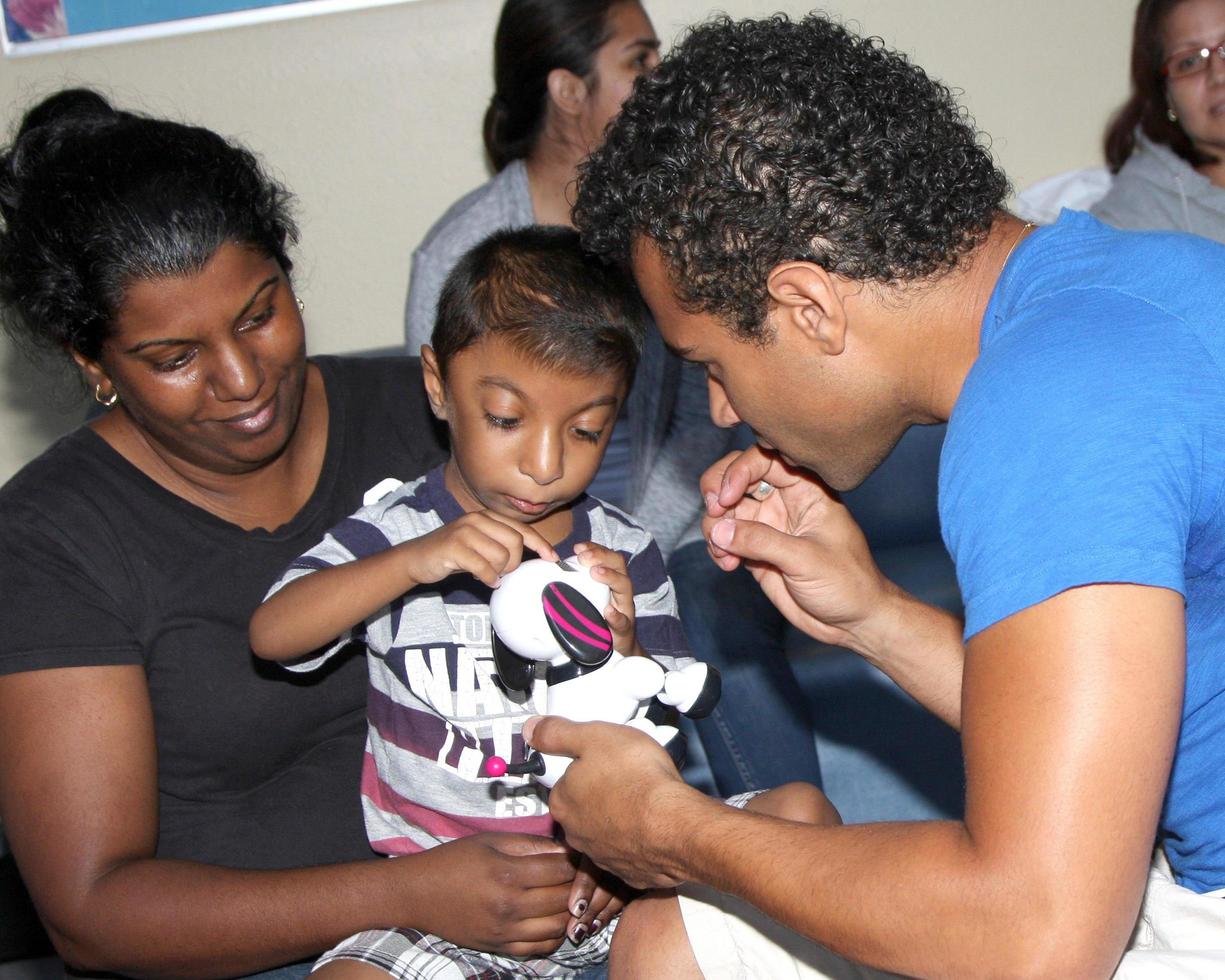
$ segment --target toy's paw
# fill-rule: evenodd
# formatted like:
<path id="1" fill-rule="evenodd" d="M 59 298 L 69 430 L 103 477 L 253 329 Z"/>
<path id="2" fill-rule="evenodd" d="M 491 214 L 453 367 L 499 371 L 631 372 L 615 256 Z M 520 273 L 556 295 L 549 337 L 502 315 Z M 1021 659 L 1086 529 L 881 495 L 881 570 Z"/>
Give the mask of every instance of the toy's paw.
<path id="1" fill-rule="evenodd" d="M 627 726 L 641 731 L 649 736 L 661 746 L 673 760 L 679 770 L 683 766 L 687 752 L 687 736 L 672 725 L 656 725 L 643 718 L 635 718 L 625 723 Z"/>
<path id="2" fill-rule="evenodd" d="M 669 672 L 665 678 L 663 691 L 659 695 L 660 700 L 677 708 L 683 714 L 692 718 L 705 718 L 717 705 L 721 695 L 721 676 L 716 668 L 704 663 L 695 663 L 683 668 Z"/>
<path id="3" fill-rule="evenodd" d="M 687 753 L 687 736 L 674 726 L 666 725 L 661 725 L 648 732 L 661 746 L 673 761 L 679 770 L 683 767 Z"/>
<path id="4" fill-rule="evenodd" d="M 664 668 L 656 661 L 649 657 L 634 656 L 626 657 L 618 662 L 611 673 L 609 684 L 611 690 L 622 692 L 639 701 L 644 701 L 655 697 L 664 687 L 665 673 Z"/>

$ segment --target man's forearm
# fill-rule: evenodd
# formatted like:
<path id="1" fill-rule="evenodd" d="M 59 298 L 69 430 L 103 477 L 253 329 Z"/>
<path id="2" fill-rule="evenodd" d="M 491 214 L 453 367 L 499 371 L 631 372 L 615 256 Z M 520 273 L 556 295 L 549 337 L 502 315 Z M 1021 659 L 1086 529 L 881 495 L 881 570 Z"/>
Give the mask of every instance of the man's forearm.
<path id="1" fill-rule="evenodd" d="M 962 677 L 965 653 L 962 637 L 963 621 L 946 611 L 925 603 L 895 587 L 889 600 L 872 620 L 854 634 L 854 650 L 885 673 L 913 698 L 952 727 L 960 730 Z"/>
<path id="2" fill-rule="evenodd" d="M 695 801 L 686 815 L 673 814 L 675 831 L 668 857 L 676 877 L 705 884 L 748 901 L 771 917 L 850 960 L 905 975 L 938 976 L 1041 975 L 1049 963 L 1078 964 L 1066 975 L 1105 976 L 1117 953 L 1098 948 L 1097 954 L 1110 963 L 1100 970 L 1077 959 L 1070 941 L 1062 952 L 1044 937 L 1060 935 L 1059 914 L 1028 888 L 1024 876 L 1009 876 L 978 853 L 963 824 L 951 821 L 820 827 L 779 820 L 730 808 L 715 801 Z"/>

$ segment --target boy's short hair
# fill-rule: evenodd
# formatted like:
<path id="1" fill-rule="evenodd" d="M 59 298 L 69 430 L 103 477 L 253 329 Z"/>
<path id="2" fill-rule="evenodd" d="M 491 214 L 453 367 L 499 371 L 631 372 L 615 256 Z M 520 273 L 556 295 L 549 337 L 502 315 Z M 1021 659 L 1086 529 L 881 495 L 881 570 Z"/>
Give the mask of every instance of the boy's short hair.
<path id="1" fill-rule="evenodd" d="M 629 386 L 641 353 L 646 309 L 626 273 L 583 250 L 576 230 L 559 226 L 532 226 L 496 232 L 468 251 L 449 274 L 441 291 L 431 344 L 444 378 L 451 358 L 489 334 L 498 334 L 523 354 L 547 369 L 576 374 L 617 371 Z"/>

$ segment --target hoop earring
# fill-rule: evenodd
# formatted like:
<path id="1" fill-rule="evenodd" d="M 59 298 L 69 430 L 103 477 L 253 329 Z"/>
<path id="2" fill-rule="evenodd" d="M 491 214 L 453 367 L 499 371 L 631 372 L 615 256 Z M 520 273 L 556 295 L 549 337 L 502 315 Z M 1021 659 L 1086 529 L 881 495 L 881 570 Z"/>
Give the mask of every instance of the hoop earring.
<path id="1" fill-rule="evenodd" d="M 298 309 L 300 314 L 304 313 L 305 307 L 304 301 L 300 297 L 296 297 L 296 301 Z"/>
<path id="2" fill-rule="evenodd" d="M 118 402 L 119 398 L 117 390 L 112 389 L 108 397 L 102 397 L 102 387 L 100 383 L 95 386 L 94 396 L 96 401 L 105 408 L 110 409 Z"/>
<path id="3" fill-rule="evenodd" d="M 1166 116 L 1169 122 L 1174 123 L 1178 123 L 1178 117 L 1172 107 L 1168 107 L 1166 111 Z"/>

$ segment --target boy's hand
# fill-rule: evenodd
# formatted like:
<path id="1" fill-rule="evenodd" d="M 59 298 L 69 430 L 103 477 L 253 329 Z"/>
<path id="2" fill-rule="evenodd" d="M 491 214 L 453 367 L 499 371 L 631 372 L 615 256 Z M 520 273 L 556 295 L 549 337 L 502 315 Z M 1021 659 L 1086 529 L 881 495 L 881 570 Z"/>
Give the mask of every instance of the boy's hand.
<path id="1" fill-rule="evenodd" d="M 558 557 L 552 545 L 533 527 L 486 510 L 468 513 L 436 530 L 396 546 L 402 553 L 413 581 L 419 584 L 438 582 L 457 572 L 467 572 L 491 588 L 498 586 L 501 576 L 520 566 L 525 546 L 546 560 L 557 561 Z"/>
<path id="2" fill-rule="evenodd" d="M 585 856 L 580 856 L 581 860 L 570 891 L 569 906 L 571 917 L 565 932 L 575 947 L 605 927 L 637 893 L 611 874 L 600 869 Z"/>
<path id="3" fill-rule="evenodd" d="M 624 557 L 617 552 L 591 542 L 577 544 L 574 549 L 575 554 L 581 564 L 589 568 L 594 579 L 608 586 L 611 591 L 609 606 L 602 612 L 613 634 L 614 650 L 624 655 L 643 655 L 636 641 L 634 596 Z"/>
<path id="4" fill-rule="evenodd" d="M 424 904 L 430 911 L 421 922 L 412 925 L 462 946 L 512 956 L 547 956 L 561 946 L 571 915 L 567 904 L 575 873 L 575 858 L 565 847 L 549 838 L 507 833 L 482 833 L 439 845 L 414 858 L 414 875 L 438 887 Z"/>

